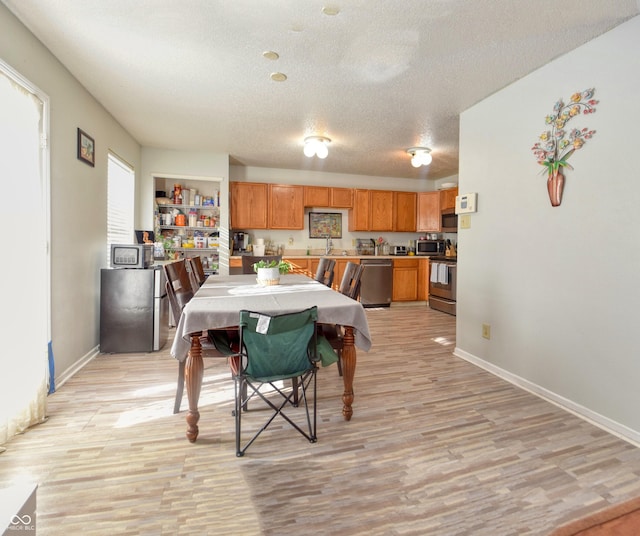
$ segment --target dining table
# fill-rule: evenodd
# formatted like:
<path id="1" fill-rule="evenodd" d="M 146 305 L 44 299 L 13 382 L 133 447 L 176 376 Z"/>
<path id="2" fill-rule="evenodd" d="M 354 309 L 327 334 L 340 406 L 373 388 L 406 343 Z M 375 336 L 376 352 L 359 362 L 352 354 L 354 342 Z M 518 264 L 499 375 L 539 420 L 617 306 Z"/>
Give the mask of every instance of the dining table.
<path id="1" fill-rule="evenodd" d="M 356 347 L 367 352 L 372 344 L 365 310 L 361 303 L 333 289 L 302 274 L 289 274 L 281 275 L 279 284 L 273 285 L 258 284 L 255 274 L 241 275 L 210 275 L 184 308 L 177 325 L 170 355 L 180 361 L 185 360 L 185 380 L 189 407 L 186 418 L 187 424 L 186 435 L 189 441 L 195 442 L 199 432 L 198 424 L 200 417 L 198 406 L 204 371 L 202 355 L 201 336 L 209 330 L 228 329 L 238 326 L 241 309 L 271 315 L 291 313 L 317 305 L 318 323 L 341 325 L 344 331 L 341 362 L 344 391 L 342 395 L 342 413 L 345 420 L 349 421 L 353 413 L 352 405 L 354 398 L 353 384 L 356 366 Z"/>

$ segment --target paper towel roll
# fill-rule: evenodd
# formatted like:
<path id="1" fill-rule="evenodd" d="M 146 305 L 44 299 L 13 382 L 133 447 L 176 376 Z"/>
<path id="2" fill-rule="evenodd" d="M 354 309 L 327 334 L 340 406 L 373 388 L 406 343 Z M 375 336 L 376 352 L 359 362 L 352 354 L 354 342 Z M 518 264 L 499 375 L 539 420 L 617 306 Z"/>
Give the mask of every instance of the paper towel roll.
<path id="1" fill-rule="evenodd" d="M 256 238 L 255 240 L 255 244 L 258 245 L 264 245 L 264 239 L 262 238 Z"/>

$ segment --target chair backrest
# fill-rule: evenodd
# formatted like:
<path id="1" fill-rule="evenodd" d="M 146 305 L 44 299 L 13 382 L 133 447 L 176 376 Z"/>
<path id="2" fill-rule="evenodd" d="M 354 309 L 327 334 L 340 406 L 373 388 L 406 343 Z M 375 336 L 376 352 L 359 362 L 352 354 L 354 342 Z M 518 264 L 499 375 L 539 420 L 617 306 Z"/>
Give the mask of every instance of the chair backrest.
<path id="1" fill-rule="evenodd" d="M 365 266 L 357 263 L 347 262 L 343 276 L 339 289 L 341 293 L 350 297 L 355 300 L 357 300 L 360 292 L 360 282 L 362 273 L 364 270 Z"/>
<path id="2" fill-rule="evenodd" d="M 284 377 L 295 377 L 314 367 L 314 362 L 318 359 L 316 353 L 316 334 L 317 306 L 297 312 L 278 315 L 270 315 L 244 310 L 240 311 L 240 338 L 241 346 L 247 357 L 245 372 L 249 376 L 266 381 L 275 380 Z"/>
<path id="3" fill-rule="evenodd" d="M 262 256 L 258 256 L 242 255 L 242 262 L 243 274 L 251 274 L 255 273 L 254 271 L 253 264 L 261 260 L 270 261 L 274 260 L 279 263 L 282 259 L 281 255 Z"/>
<path id="4" fill-rule="evenodd" d="M 184 259 L 163 265 L 163 267 L 167 281 L 166 286 L 169 302 L 175 322 L 178 322 L 184 307 L 193 296 L 194 293 L 192 289 L 189 274 L 186 267 L 186 261 Z"/>
<path id="5" fill-rule="evenodd" d="M 315 275 L 315 280 L 321 282 L 327 286 L 331 287 L 334 277 L 334 272 L 335 260 L 324 257 L 320 259 L 317 271 Z"/>
<path id="6" fill-rule="evenodd" d="M 186 259 L 190 277 L 192 288 L 194 292 L 203 284 L 206 279 L 206 275 L 203 267 L 202 260 L 200 256 L 196 256 Z"/>

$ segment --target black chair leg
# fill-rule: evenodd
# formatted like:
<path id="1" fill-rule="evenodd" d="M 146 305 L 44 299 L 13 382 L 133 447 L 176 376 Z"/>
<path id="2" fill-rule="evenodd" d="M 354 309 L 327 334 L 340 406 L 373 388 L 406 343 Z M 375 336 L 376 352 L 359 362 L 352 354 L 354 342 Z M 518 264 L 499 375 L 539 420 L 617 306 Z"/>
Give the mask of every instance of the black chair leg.
<path id="1" fill-rule="evenodd" d="M 298 407 L 299 403 L 299 383 L 298 378 L 293 378 L 291 379 L 293 394 L 293 405 L 294 407 Z"/>

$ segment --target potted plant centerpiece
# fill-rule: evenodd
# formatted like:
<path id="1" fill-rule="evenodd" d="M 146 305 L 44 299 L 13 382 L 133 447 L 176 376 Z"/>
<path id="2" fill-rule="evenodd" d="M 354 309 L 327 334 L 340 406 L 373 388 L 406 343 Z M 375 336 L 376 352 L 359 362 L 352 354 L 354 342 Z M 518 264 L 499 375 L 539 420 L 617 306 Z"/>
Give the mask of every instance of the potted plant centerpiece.
<path id="1" fill-rule="evenodd" d="M 285 274 L 290 271 L 290 267 L 289 263 L 282 261 L 279 262 L 275 260 L 268 261 L 266 260 L 261 260 L 253 264 L 254 271 L 257 273 L 257 280 L 258 284 L 266 286 L 279 284 L 281 274 Z"/>

